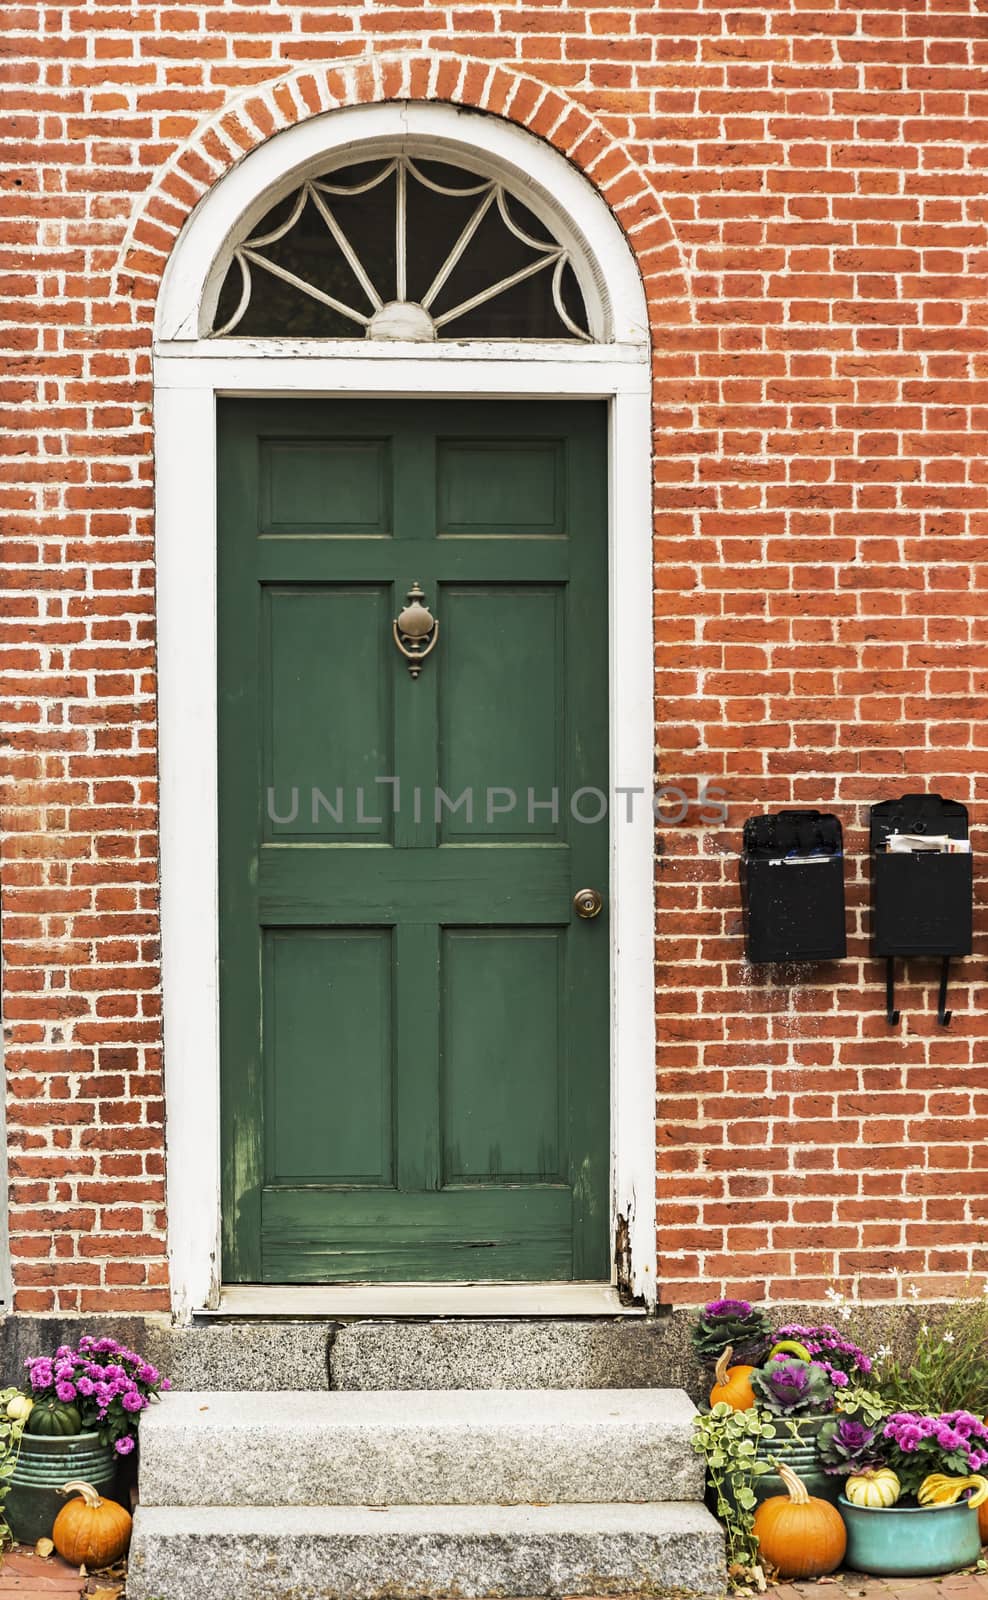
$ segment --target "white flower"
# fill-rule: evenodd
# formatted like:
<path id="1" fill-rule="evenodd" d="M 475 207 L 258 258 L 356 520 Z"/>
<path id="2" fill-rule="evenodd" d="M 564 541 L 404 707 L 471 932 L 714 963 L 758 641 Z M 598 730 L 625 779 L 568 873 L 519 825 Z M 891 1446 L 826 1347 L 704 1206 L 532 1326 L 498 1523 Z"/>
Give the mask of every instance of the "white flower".
<path id="1" fill-rule="evenodd" d="M 954 1333 L 948 1330 L 943 1335 L 943 1342 L 949 1345 L 953 1345 L 955 1338 Z"/>
<path id="2" fill-rule="evenodd" d="M 888 1358 L 892 1354 L 892 1350 L 890 1346 L 885 1344 L 878 1346 L 877 1353 L 878 1358 L 883 1360 Z"/>
<path id="3" fill-rule="evenodd" d="M 928 1334 L 929 1330 L 929 1326 L 925 1323 L 921 1325 L 920 1332 L 924 1335 Z"/>
<path id="4" fill-rule="evenodd" d="M 825 1288 L 825 1298 L 832 1303 L 836 1304 L 842 1302 L 844 1297 L 839 1291 L 832 1287 Z M 988 1284 L 986 1284 L 986 1293 L 988 1293 Z"/>
<path id="5" fill-rule="evenodd" d="M 842 1320 L 846 1322 L 852 1317 L 852 1308 L 845 1304 L 840 1305 L 840 1315 Z"/>
<path id="6" fill-rule="evenodd" d="M 919 1288 L 914 1284 L 908 1286 L 908 1293 L 914 1300 L 918 1300 L 920 1293 Z"/>

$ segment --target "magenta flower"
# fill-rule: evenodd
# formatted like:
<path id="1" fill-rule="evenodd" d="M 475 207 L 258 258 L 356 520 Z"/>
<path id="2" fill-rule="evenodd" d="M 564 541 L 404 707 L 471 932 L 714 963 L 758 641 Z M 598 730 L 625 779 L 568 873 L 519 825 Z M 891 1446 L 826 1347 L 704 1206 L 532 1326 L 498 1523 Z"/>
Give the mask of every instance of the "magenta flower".
<path id="1" fill-rule="evenodd" d="M 31 1357 L 25 1362 L 34 1396 L 53 1395 L 65 1403 L 74 1402 L 81 1413 L 83 1429 L 98 1432 L 103 1443 L 112 1444 L 119 1455 L 128 1455 L 134 1450 L 139 1414 L 169 1385 L 153 1364 L 113 1339 L 82 1335 L 75 1350 L 62 1344 L 53 1358 L 46 1356 Z"/>

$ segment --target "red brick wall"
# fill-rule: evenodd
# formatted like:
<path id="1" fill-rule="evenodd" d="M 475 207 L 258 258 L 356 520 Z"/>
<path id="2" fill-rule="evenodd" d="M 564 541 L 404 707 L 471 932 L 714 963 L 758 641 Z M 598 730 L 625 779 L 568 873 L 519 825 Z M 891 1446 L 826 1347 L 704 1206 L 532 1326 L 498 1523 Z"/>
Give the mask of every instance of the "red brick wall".
<path id="1" fill-rule="evenodd" d="M 872 1299 L 896 1294 L 890 1266 L 934 1295 L 987 1268 L 988 1081 L 978 958 L 957 972 L 950 1031 L 935 1025 L 933 972 L 910 970 L 899 1030 L 885 1028 L 878 965 L 867 960 L 864 877 L 849 885 L 856 923 L 848 961 L 788 988 L 743 967 L 735 866 L 742 817 L 783 802 L 836 806 L 857 859 L 868 802 L 927 786 L 977 805 L 988 770 L 981 720 L 986 652 L 978 581 L 987 523 L 984 378 L 988 367 L 988 6 L 984 0 L 865 0 L 740 6 L 596 0 L 551 5 L 277 4 L 7 10 L 0 235 L 4 297 L 3 592 L 0 597 L 6 830 L 2 862 L 13 1257 L 20 1310 L 155 1310 L 167 1307 L 157 945 L 150 319 L 163 259 L 189 207 L 242 148 L 338 100 L 430 94 L 506 112 L 566 150 L 605 192 L 638 251 L 654 311 L 658 747 L 661 780 L 694 791 L 701 778 L 729 791 L 729 826 L 688 821 L 659 833 L 660 1270 L 665 1299 L 694 1301 L 725 1287 L 814 1299 L 834 1277 Z M 373 52 L 379 69 L 335 70 Z"/>

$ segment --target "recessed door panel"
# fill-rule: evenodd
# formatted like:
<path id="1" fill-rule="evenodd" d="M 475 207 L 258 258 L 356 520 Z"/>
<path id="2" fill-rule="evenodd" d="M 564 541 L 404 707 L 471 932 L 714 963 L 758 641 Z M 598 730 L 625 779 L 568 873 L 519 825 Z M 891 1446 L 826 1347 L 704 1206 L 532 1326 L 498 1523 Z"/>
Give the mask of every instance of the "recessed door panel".
<path id="1" fill-rule="evenodd" d="M 442 788 L 451 804 L 441 804 L 441 837 L 445 842 L 468 838 L 490 842 L 517 839 L 555 841 L 565 836 L 565 597 L 562 587 L 507 585 L 446 586 L 442 593 L 444 648 L 440 662 L 440 764 Z M 472 804 L 461 801 L 465 792 Z"/>
<path id="2" fill-rule="evenodd" d="M 508 1182 L 565 1183 L 564 1054 L 560 1032 L 565 972 L 564 929 L 508 928 L 491 929 L 446 928 L 441 949 L 443 1173 L 445 1183 Z"/>
<path id="3" fill-rule="evenodd" d="M 385 1185 L 393 1181 L 392 1095 L 393 1054 L 393 943 L 391 929 L 268 930 L 264 944 L 263 1009 L 266 1130 L 265 1178 L 269 1184 L 303 1183 L 342 1184 L 350 1186 Z"/>
<path id="4" fill-rule="evenodd" d="M 565 453 L 563 440 L 440 440 L 438 453 L 440 534 L 481 537 L 561 536 L 565 528 Z"/>
<path id="5" fill-rule="evenodd" d="M 391 527 L 389 440 L 323 440 L 288 440 L 268 439 L 261 441 L 259 532 L 266 537 L 295 535 L 353 537 L 388 537 Z"/>
<path id="6" fill-rule="evenodd" d="M 394 770 L 391 668 L 389 645 L 391 586 L 321 585 L 293 587 L 265 586 L 262 591 L 261 679 L 266 691 L 264 758 L 264 835 L 267 840 L 390 839 L 392 824 L 390 808 L 377 805 L 384 789 L 377 779 Z"/>

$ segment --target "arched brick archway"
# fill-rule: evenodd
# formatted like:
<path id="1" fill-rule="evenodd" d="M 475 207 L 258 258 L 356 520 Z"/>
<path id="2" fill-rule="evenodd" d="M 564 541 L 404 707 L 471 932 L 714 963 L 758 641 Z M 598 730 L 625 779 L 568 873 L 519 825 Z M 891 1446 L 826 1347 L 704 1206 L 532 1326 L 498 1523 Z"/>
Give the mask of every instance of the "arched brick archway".
<path id="1" fill-rule="evenodd" d="M 607 203 L 627 237 L 642 275 L 652 328 L 691 321 L 687 278 L 679 246 L 658 192 L 627 151 L 585 109 L 560 90 L 491 62 L 453 55 L 423 53 L 381 54 L 343 65 L 302 68 L 243 94 L 208 121 L 173 155 L 148 192 L 127 230 L 112 277 L 112 293 L 133 303 L 139 321 L 150 321 L 167 259 L 187 219 L 210 188 L 239 161 L 278 131 L 340 108 L 394 101 L 443 102 L 505 118 L 551 144 L 589 179 Z"/>

